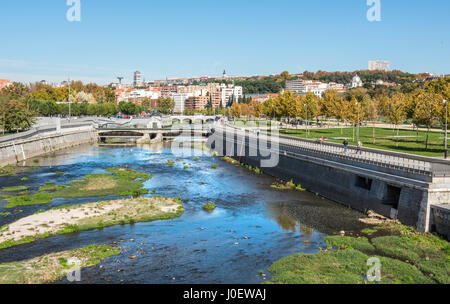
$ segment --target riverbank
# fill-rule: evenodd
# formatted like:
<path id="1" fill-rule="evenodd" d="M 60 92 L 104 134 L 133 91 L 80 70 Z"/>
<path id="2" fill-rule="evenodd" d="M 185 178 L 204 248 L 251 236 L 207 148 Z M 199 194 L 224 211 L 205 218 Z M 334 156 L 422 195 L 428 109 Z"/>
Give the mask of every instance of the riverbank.
<path id="1" fill-rule="evenodd" d="M 9 209 L 19 206 L 23 206 L 45 204 L 51 203 L 54 198 L 69 198 L 92 197 L 103 197 L 115 195 L 122 196 L 132 196 L 136 197 L 148 193 L 148 189 L 143 189 L 143 183 L 152 178 L 152 175 L 145 173 L 125 168 L 109 168 L 104 171 L 111 174 L 90 174 L 81 179 L 72 181 L 64 185 L 56 185 L 52 182 L 46 182 L 44 186 L 40 187 L 37 193 L 31 194 L 27 192 L 11 193 L 10 189 L 2 189 L 2 197 L 8 203 L 3 207 Z M 18 189 L 25 186 L 13 186 Z"/>
<path id="2" fill-rule="evenodd" d="M 75 266 L 80 269 L 93 266 L 98 264 L 106 258 L 120 254 L 121 250 L 112 246 L 100 245 L 92 245 L 87 247 L 78 249 L 48 254 L 28 260 L 17 262 L 6 263 L 0 264 L 0 284 L 40 284 L 51 283 L 61 278 L 66 274 L 68 270 Z M 76 260 L 79 264 L 71 264 Z"/>
<path id="3" fill-rule="evenodd" d="M 371 270 L 376 263 L 380 263 L 380 275 L 378 283 L 393 284 L 450 284 L 450 242 L 428 233 L 419 233 L 415 229 L 401 224 L 395 221 L 385 221 L 373 227 L 362 230 L 358 235 L 350 236 L 340 235 L 325 237 L 327 247 L 314 254 L 297 254 L 283 258 L 275 262 L 268 270 L 273 274 L 270 283 L 291 284 L 365 284 L 373 282 L 367 277 L 376 273 Z"/>
<path id="4" fill-rule="evenodd" d="M 154 197 L 150 198 L 139 198 L 90 203 L 64 207 L 59 207 L 23 218 L 0 229 L 0 250 L 18 245 L 33 242 L 37 239 L 44 238 L 57 234 L 66 234 L 85 230 L 100 229 L 110 226 L 117 225 L 133 224 L 139 222 L 148 222 L 158 220 L 170 219 L 181 216 L 184 210 L 179 198 L 173 199 L 159 197 Z"/>

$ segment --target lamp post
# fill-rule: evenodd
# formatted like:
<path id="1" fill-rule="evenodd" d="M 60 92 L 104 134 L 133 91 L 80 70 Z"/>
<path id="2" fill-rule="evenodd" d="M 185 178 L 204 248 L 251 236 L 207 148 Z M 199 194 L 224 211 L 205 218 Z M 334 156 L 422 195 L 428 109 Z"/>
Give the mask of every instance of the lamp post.
<path id="1" fill-rule="evenodd" d="M 307 138 L 309 134 L 308 133 L 308 111 L 307 104 L 304 104 L 305 108 L 306 116 L 306 136 Z"/>
<path id="2" fill-rule="evenodd" d="M 448 130 L 448 102 L 445 100 L 443 100 L 444 105 L 445 103 L 446 111 L 446 115 L 445 130 L 444 149 L 444 156 L 447 160 L 448 156 L 448 150 L 447 146 L 448 142 L 447 138 Z"/>
<path id="3" fill-rule="evenodd" d="M 359 142 L 359 104 L 360 103 L 356 102 L 357 108 L 357 142 Z"/>
<path id="4" fill-rule="evenodd" d="M 69 93 L 68 97 L 69 107 L 69 120 L 70 122 L 71 114 L 71 105 L 70 90 L 70 77 L 68 80 Z"/>

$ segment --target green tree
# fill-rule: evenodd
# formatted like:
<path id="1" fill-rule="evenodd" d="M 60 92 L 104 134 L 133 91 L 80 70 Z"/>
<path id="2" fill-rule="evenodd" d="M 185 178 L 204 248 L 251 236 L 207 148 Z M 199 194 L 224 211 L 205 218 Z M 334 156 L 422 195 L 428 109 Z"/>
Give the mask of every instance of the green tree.
<path id="1" fill-rule="evenodd" d="M 427 132 L 425 148 L 426 152 L 428 150 L 428 146 L 429 132 L 434 120 L 438 117 L 441 110 L 441 102 L 440 98 L 441 96 L 434 93 L 427 92 L 423 91 L 418 96 L 414 113 L 413 120 L 416 125 L 423 125 L 427 127 Z"/>
<path id="2" fill-rule="evenodd" d="M 12 132 L 17 132 L 29 129 L 34 122 L 34 114 L 27 106 L 22 100 L 13 99 L 8 101 L 7 100 L 6 111 L 2 116 L 3 116 L 2 122 L 4 130 Z"/>
<path id="3" fill-rule="evenodd" d="M 158 100 L 157 106 L 158 112 L 159 112 L 163 114 L 170 114 L 173 112 L 175 105 L 175 104 L 174 100 L 169 97 L 165 98 L 161 97 Z"/>

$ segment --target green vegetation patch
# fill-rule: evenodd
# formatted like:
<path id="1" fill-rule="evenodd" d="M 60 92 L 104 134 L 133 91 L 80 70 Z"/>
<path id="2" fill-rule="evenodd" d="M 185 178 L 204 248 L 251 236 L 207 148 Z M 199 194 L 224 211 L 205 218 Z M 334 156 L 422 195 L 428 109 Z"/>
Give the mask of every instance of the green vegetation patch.
<path id="1" fill-rule="evenodd" d="M 216 205 L 214 203 L 210 202 L 208 203 L 204 205 L 203 204 L 203 209 L 207 211 L 212 211 L 216 209 Z"/>
<path id="2" fill-rule="evenodd" d="M 4 208 L 13 208 L 17 206 L 21 206 L 43 204 L 47 204 L 51 202 L 53 198 L 59 197 L 64 198 L 97 197 L 114 196 L 112 195 L 125 196 L 132 196 L 136 197 L 148 193 L 148 189 L 143 189 L 143 183 L 152 177 L 152 175 L 130 169 L 110 168 L 105 171 L 113 174 L 94 174 L 88 175 L 79 180 L 72 181 L 65 185 L 55 185 L 54 182 L 46 182 L 46 185 L 39 188 L 39 192 L 33 195 L 27 193 L 17 196 L 10 196 L 4 197 L 8 203 Z M 1 191 L 19 191 L 29 189 L 25 186 L 4 188 Z"/>
<path id="3" fill-rule="evenodd" d="M 92 245 L 84 248 L 50 254 L 24 261 L 7 263 L 0 264 L 0 284 L 41 284 L 53 282 L 61 278 L 65 275 L 67 270 L 74 266 L 69 263 L 71 258 L 77 258 L 81 263 L 80 268 L 90 267 L 98 264 L 103 260 L 109 257 L 117 255 L 121 253 L 120 249 L 104 245 Z"/>
<path id="4" fill-rule="evenodd" d="M 296 185 L 292 180 L 288 182 L 278 181 L 271 185 L 271 188 L 283 191 L 284 190 L 292 190 L 303 191 L 307 191 L 300 185 Z"/>
<path id="5" fill-rule="evenodd" d="M 280 283 L 347 283 L 351 284 L 362 283 L 367 283 L 366 275 L 369 268 L 367 261 L 369 257 L 379 258 L 381 267 L 381 283 L 396 284 L 396 283 L 419 284 L 439 283 L 450 284 L 450 246 L 449 242 L 429 233 L 419 233 L 414 228 L 392 221 L 386 221 L 376 226 L 362 230 L 361 233 L 369 237 L 329 236 L 325 238 L 328 249 L 315 254 L 300 254 L 284 258 L 274 263 L 269 270 L 274 274 L 271 282 Z"/>
<path id="6" fill-rule="evenodd" d="M 42 234 L 37 234 L 33 236 L 27 236 L 20 239 L 10 239 L 0 243 L 0 249 L 10 248 L 15 246 L 33 242 L 38 239 L 46 238 L 52 235 L 59 234 L 68 234 L 87 230 L 98 229 L 102 229 L 110 226 L 132 224 L 139 222 L 149 222 L 159 220 L 169 220 L 180 216 L 185 212 L 180 198 L 171 199 L 157 196 L 150 198 L 141 198 L 99 202 L 68 206 L 62 206 L 51 209 L 47 211 L 40 211 L 37 213 L 44 213 L 61 209 L 62 213 L 53 216 L 60 217 L 65 213 L 72 211 L 79 216 L 83 213 L 82 217 L 74 220 L 70 223 L 66 224 L 62 229 L 60 225 L 54 224 L 54 219 L 49 218 L 47 223 L 44 223 L 49 230 Z M 5 225 L 0 231 L 0 235 L 7 233 L 13 235 L 17 235 L 16 231 L 10 231 L 10 225 Z M 110 211 L 103 212 L 105 209 Z"/>
<path id="7" fill-rule="evenodd" d="M 421 235 L 417 234 L 415 235 L 389 236 L 380 237 L 372 239 L 372 242 L 378 250 L 382 252 L 384 255 L 399 259 L 416 263 L 423 259 L 440 259 L 444 258 L 449 254 L 445 252 L 449 246 L 448 242 L 432 235 Z"/>
<path id="8" fill-rule="evenodd" d="M 371 266 L 367 266 L 368 256 L 356 250 L 348 249 L 349 250 L 329 251 L 322 251 L 316 254 L 298 254 L 286 257 L 274 263 L 269 269 L 273 276 L 271 281 L 275 283 L 288 284 L 358 284 L 369 283 L 366 277 L 368 271 Z M 432 281 L 426 277 L 415 267 L 406 263 L 400 261 L 382 257 L 378 257 L 381 263 L 381 283 L 412 283 L 421 284 L 432 283 Z"/>
<path id="9" fill-rule="evenodd" d="M 3 192 L 16 192 L 26 190 L 29 188 L 26 186 L 13 186 L 11 187 L 5 187 L 0 190 Z"/>
<path id="10" fill-rule="evenodd" d="M 14 175 L 16 174 L 15 170 L 19 167 L 15 166 L 8 165 L 10 166 L 1 167 L 0 170 L 0 176 L 7 176 Z"/>
<path id="11" fill-rule="evenodd" d="M 24 195 L 14 196 L 4 199 L 8 202 L 7 203 L 4 208 L 13 208 L 19 206 L 26 206 L 31 205 L 46 204 L 51 203 L 51 202 L 53 198 L 52 194 L 45 192 L 39 192 L 31 196 L 29 195 Z"/>
<path id="12" fill-rule="evenodd" d="M 230 157 L 226 156 L 222 157 L 223 160 L 229 163 L 234 164 L 238 164 L 240 163 L 236 160 Z"/>
<path id="13" fill-rule="evenodd" d="M 363 237 L 356 238 L 352 237 L 344 236 L 329 236 L 324 239 L 331 250 L 333 246 L 339 249 L 353 249 L 361 251 L 366 253 L 370 253 L 375 251 L 375 247 L 371 244 L 367 238 Z"/>
<path id="14" fill-rule="evenodd" d="M 439 259 L 427 260 L 423 261 L 418 264 L 418 268 L 424 273 L 428 275 L 439 283 L 442 284 L 450 284 L 450 261 L 448 256 L 446 259 Z"/>
<path id="15" fill-rule="evenodd" d="M 130 169 L 110 168 L 105 171 L 115 174 L 93 174 L 85 176 L 83 179 L 73 181 L 68 183 L 65 188 L 53 193 L 54 197 L 72 198 L 87 197 L 102 197 L 115 195 L 122 196 L 136 196 L 149 193 L 147 189 L 142 189 L 143 183 L 152 177 L 152 175 Z"/>
<path id="16" fill-rule="evenodd" d="M 42 191 L 55 192 L 59 190 L 62 190 L 66 188 L 66 186 L 62 185 L 46 184 L 48 185 L 40 187 L 38 191 Z"/>

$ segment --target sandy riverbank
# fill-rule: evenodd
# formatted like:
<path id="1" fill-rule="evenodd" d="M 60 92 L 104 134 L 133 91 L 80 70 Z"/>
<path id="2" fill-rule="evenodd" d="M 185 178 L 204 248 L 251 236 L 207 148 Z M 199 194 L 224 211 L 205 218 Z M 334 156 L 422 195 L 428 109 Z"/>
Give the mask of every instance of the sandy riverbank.
<path id="1" fill-rule="evenodd" d="M 23 218 L 2 228 L 0 232 L 0 248 L 5 248 L 17 245 L 16 242 L 30 238 L 40 238 L 59 233 L 67 233 L 82 230 L 86 230 L 105 227 L 120 224 L 125 224 L 163 219 L 170 219 L 181 215 L 183 208 L 179 200 L 160 197 L 147 198 L 123 199 L 112 201 L 98 202 L 53 209 Z"/>

